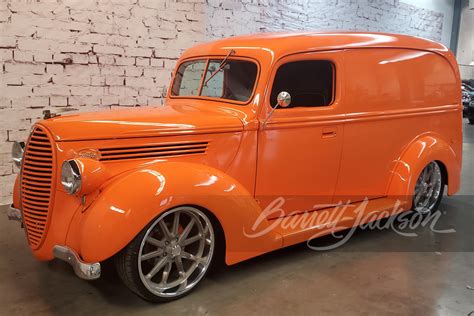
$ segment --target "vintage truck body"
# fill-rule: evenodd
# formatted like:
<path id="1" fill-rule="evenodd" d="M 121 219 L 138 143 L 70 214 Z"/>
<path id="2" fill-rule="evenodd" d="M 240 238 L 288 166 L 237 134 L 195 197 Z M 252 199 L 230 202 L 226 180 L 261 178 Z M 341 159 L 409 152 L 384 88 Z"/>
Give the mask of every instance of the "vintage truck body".
<path id="1" fill-rule="evenodd" d="M 419 190 L 417 183 L 428 166 L 439 174 L 438 196 L 446 183 L 449 196 L 459 191 L 462 154 L 462 110 L 459 74 L 454 56 L 446 47 L 431 41 L 407 36 L 375 33 L 305 33 L 275 33 L 236 37 L 199 45 L 187 50 L 178 61 L 164 106 L 58 116 L 36 122 L 24 151 L 20 173 L 15 185 L 11 217 L 21 218 L 32 253 L 42 261 L 56 257 L 70 261 L 80 277 L 92 279 L 100 276 L 100 262 L 124 252 L 139 237 L 146 238 L 167 212 L 186 207 L 201 219 L 207 243 L 213 243 L 206 257 L 212 257 L 216 251 L 214 244 L 222 244 L 228 265 L 280 248 L 410 209 Z M 167 294 L 147 283 L 143 276 L 130 278 L 140 284 L 135 292 L 148 299 L 174 299 L 185 294 L 200 281 L 211 260 L 202 265 L 203 273 L 194 281 Z M 333 217 L 318 222 L 302 221 L 297 225 L 284 225 L 283 218 L 297 220 L 322 211 L 343 213 L 337 225 L 330 226 Z M 61 175 L 67 167 L 71 177 L 79 176 L 80 186 L 75 193 L 68 192 Z M 171 264 L 177 260 L 185 246 L 170 240 Z M 292 103 L 275 107 L 280 91 L 288 91 L 293 98 Z M 221 74 L 221 82 L 205 95 L 209 75 Z M 194 83 L 186 78 L 196 73 L 197 91 L 186 88 Z M 428 207 L 436 207 L 442 197 L 437 197 Z M 176 224 L 176 231 L 182 232 L 186 225 Z M 318 85 L 318 92 L 306 91 Z M 315 83 L 302 89 L 312 79 Z M 173 222 L 166 223 L 171 232 Z M 243 84 L 234 81 L 250 80 Z"/>

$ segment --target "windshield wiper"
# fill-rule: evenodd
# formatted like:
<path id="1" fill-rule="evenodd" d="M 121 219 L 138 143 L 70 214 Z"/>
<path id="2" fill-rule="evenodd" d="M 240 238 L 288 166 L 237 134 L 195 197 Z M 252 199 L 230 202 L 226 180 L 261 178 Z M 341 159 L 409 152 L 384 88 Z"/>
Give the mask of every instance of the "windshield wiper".
<path id="1" fill-rule="evenodd" d="M 228 58 L 236 53 L 235 50 L 231 49 L 224 59 L 221 62 L 218 67 L 204 83 L 203 86 L 207 86 L 207 84 L 218 72 L 224 68 L 227 63 Z"/>

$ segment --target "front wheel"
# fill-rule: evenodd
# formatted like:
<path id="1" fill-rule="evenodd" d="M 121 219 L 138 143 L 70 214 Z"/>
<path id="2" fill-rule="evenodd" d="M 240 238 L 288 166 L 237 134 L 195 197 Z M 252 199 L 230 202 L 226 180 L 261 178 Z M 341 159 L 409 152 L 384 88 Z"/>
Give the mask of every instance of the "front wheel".
<path id="1" fill-rule="evenodd" d="M 437 209 L 441 201 L 444 192 L 445 180 L 439 164 L 438 162 L 432 161 L 423 169 L 416 183 L 413 199 L 413 210 L 422 213 L 428 213 Z"/>
<path id="2" fill-rule="evenodd" d="M 469 123 L 472 125 L 474 124 L 474 118 L 468 118 Z"/>
<path id="3" fill-rule="evenodd" d="M 184 206 L 172 209 L 164 213 L 142 230 L 134 240 L 116 256 L 116 265 L 119 276 L 128 288 L 143 298 L 155 302 L 165 302 L 179 298 L 190 292 L 204 277 L 208 271 L 214 257 L 215 241 L 215 233 L 209 217 L 203 212 L 195 207 Z"/>

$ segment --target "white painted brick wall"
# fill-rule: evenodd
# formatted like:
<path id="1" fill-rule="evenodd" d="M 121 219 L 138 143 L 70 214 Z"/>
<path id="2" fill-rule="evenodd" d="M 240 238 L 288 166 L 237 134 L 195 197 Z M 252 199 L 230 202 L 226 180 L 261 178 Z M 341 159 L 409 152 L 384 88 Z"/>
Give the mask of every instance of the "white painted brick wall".
<path id="1" fill-rule="evenodd" d="M 384 31 L 411 34 L 439 40 L 442 32 L 443 14 L 415 7 L 396 0 L 242 0 L 50 0 L 26 1 L 0 2 L 0 143 L 0 204 L 10 203 L 15 170 L 10 160 L 11 142 L 25 140 L 32 123 L 39 119 L 43 110 L 48 109 L 55 111 L 62 109 L 85 111 L 103 110 L 118 106 L 138 106 L 161 105 L 164 92 L 176 60 L 182 51 L 198 42 L 240 34 L 263 31 L 313 29 L 340 29 Z"/>

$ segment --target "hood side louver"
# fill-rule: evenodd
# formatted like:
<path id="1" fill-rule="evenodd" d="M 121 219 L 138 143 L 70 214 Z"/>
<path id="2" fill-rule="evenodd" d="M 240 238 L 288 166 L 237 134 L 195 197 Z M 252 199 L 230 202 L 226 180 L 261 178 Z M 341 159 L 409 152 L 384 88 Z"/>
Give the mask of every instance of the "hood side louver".
<path id="1" fill-rule="evenodd" d="M 197 142 L 167 143 L 151 145 L 128 147 L 123 147 L 103 148 L 99 149 L 100 155 L 100 161 L 107 161 L 131 159 L 144 159 L 179 156 L 194 154 L 203 154 L 206 152 L 208 145 L 208 141 L 201 141 Z"/>

